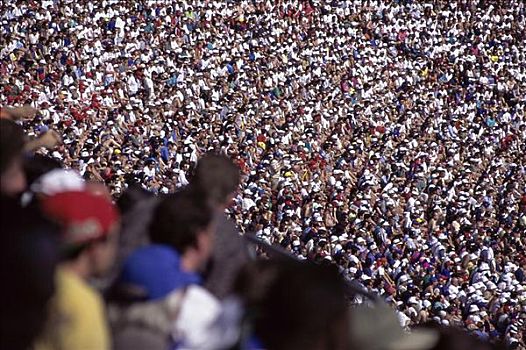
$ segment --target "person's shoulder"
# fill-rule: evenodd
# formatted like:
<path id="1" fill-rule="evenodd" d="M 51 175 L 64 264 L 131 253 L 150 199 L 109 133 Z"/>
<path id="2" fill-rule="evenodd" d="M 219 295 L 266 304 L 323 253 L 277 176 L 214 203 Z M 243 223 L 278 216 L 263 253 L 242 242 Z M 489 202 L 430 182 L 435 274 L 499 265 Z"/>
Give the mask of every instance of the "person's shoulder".
<path id="1" fill-rule="evenodd" d="M 197 329 L 203 330 L 217 318 L 221 312 L 221 304 L 218 299 L 207 290 L 197 285 L 193 285 L 186 288 L 180 300 L 179 311 L 176 323 L 176 329 L 183 331 L 184 334 L 189 334 L 193 337 L 201 337 L 196 330 Z"/>
<path id="2" fill-rule="evenodd" d="M 222 214 L 218 215 L 216 220 L 217 224 L 217 227 L 218 231 L 230 233 L 234 233 L 237 235 L 238 230 L 237 226 L 233 220 L 229 218 L 225 214 Z"/>
<path id="3" fill-rule="evenodd" d="M 225 253 L 229 252 L 230 253 L 245 251 L 246 249 L 246 243 L 243 237 L 238 233 L 240 232 L 235 222 L 227 217 L 226 215 L 220 215 L 217 221 L 216 231 L 215 250 L 216 254 L 221 251 Z"/>
<path id="4" fill-rule="evenodd" d="M 79 303 L 85 305 L 97 307 L 102 305 L 102 299 L 98 292 L 86 282 L 79 277 L 70 272 L 62 270 L 59 270 L 57 274 L 58 293 L 59 303 L 64 306 Z"/>
<path id="5" fill-rule="evenodd" d="M 108 331 L 106 326 L 104 312 L 104 304 L 101 295 L 85 281 L 72 273 L 67 271 L 59 271 L 58 276 L 57 313 L 60 318 L 60 337 L 63 344 L 64 348 L 72 348 L 73 345 L 84 348 L 109 349 L 109 344 Z"/>

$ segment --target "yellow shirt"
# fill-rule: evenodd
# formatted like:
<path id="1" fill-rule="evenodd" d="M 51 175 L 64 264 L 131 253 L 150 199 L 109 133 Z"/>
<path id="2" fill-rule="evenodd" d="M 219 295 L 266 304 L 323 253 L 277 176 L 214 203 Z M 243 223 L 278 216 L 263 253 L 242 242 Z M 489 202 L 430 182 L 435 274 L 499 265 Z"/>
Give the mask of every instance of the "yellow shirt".
<path id="1" fill-rule="evenodd" d="M 54 349 L 57 350 L 104 350 L 110 348 L 110 340 L 103 302 L 97 291 L 96 291 L 83 280 L 74 274 L 61 268 L 57 273 L 57 292 L 52 304 L 53 324 L 48 327 L 53 334 L 53 337 L 44 337 L 43 342 L 37 342 L 36 348 L 40 350 Z"/>
<path id="2" fill-rule="evenodd" d="M 423 77 L 427 77 L 429 72 L 428 68 L 427 67 L 421 71 L 421 76 Z"/>

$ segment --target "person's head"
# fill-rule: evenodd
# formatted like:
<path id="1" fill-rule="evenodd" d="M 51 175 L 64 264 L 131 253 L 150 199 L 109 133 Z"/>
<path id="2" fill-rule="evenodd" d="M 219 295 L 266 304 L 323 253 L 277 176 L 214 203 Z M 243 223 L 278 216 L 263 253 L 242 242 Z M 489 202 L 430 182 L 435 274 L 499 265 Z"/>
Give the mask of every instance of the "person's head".
<path id="1" fill-rule="evenodd" d="M 0 343 L 0 348 L 19 349 L 28 349 L 42 331 L 48 315 L 49 302 L 55 292 L 54 274 L 58 258 L 58 245 L 56 241 L 58 227 L 43 218 L 41 214 L 34 208 L 22 208 L 15 199 L 0 196 L 0 212 L 2 216 L 0 222 L 0 256 L 2 267 L 1 278 L 8 286 L 0 292 L 2 303 L 2 312 L 0 313 L 2 332 Z"/>
<path id="2" fill-rule="evenodd" d="M 24 158 L 24 172 L 26 176 L 28 187 L 31 187 L 31 184 L 36 180 L 47 173 L 53 170 L 63 168 L 60 162 L 52 157 L 40 154 L 35 154 L 31 157 Z"/>
<path id="3" fill-rule="evenodd" d="M 263 346 L 268 349 L 346 349 L 348 337 L 348 317 L 344 284 L 335 269 L 331 267 L 291 261 L 276 261 L 259 261 L 246 267 L 241 273 L 236 283 L 236 290 L 244 302 L 248 313 L 252 318 L 255 336 L 261 341 Z"/>
<path id="4" fill-rule="evenodd" d="M 62 235 L 63 259 L 65 264 L 70 266 L 83 277 L 101 276 L 108 271 L 115 259 L 117 249 L 119 216 L 117 209 L 107 197 L 99 195 L 86 191 L 64 192 L 42 199 L 42 209 L 47 215 L 62 226 Z"/>
<path id="5" fill-rule="evenodd" d="M 10 120 L 6 119 L 0 119 L 0 193 L 7 196 L 14 196 L 24 191 L 26 187 L 26 178 L 23 169 L 22 154 L 25 142 L 24 133 L 21 126 Z"/>
<path id="6" fill-rule="evenodd" d="M 154 212 L 149 231 L 149 235 L 152 243 L 169 245 L 178 252 L 182 256 L 183 260 L 187 259 L 191 260 L 191 270 L 200 270 L 207 261 L 211 254 L 213 242 L 213 213 L 211 208 L 207 204 L 205 198 L 201 197 L 200 193 L 186 189 L 176 193 L 168 195 L 161 200 Z"/>
<path id="7" fill-rule="evenodd" d="M 119 197 L 116 203 L 120 211 L 123 215 L 132 209 L 136 205 L 142 201 L 154 195 L 133 181 Z"/>
<path id="8" fill-rule="evenodd" d="M 239 169 L 230 158 L 223 155 L 210 153 L 206 155 L 198 161 L 191 184 L 195 188 L 200 190 L 205 194 L 209 201 L 214 207 L 221 206 L 227 206 L 232 199 L 237 189 L 240 182 L 240 174 Z"/>
<path id="9" fill-rule="evenodd" d="M 475 335 L 469 333 L 464 330 L 451 327 L 441 327 L 429 322 L 424 326 L 427 328 L 433 329 L 439 333 L 439 337 L 438 341 L 434 347 L 430 348 L 430 350 L 437 350 L 448 349 L 454 350 L 459 349 L 469 349 L 492 350 L 504 349 L 505 348 L 502 343 L 498 342 L 493 344 L 480 339 Z"/>

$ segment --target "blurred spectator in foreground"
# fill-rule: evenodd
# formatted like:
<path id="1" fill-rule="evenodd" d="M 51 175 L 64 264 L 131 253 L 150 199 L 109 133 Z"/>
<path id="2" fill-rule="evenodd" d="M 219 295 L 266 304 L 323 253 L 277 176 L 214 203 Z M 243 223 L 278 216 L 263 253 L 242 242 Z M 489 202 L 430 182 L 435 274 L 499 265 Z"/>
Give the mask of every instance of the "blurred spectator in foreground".
<path id="1" fill-rule="evenodd" d="M 431 350 L 438 342 L 439 337 L 438 333 L 432 330 L 415 330 L 410 333 L 405 332 L 402 328 L 395 312 L 386 304 L 382 302 L 378 302 L 374 305 L 370 306 L 363 304 L 351 309 L 351 320 L 350 324 L 352 344 L 353 348 L 359 349 L 378 350 Z"/>
<path id="2" fill-rule="evenodd" d="M 24 133 L 22 127 L 10 120 L 6 119 L 0 119 L 0 190 L 3 195 L 10 196 L 14 196 L 23 192 L 26 187 L 26 178 L 23 169 L 22 157 L 24 146 Z"/>
<path id="3" fill-rule="evenodd" d="M 240 174 L 239 167 L 229 158 L 223 155 L 215 154 L 208 154 L 199 160 L 190 184 L 191 188 L 205 197 L 215 214 L 217 225 L 214 248 L 207 270 L 204 286 L 218 298 L 223 299 L 231 293 L 233 281 L 241 266 L 249 260 L 249 249 L 240 235 L 235 223 L 225 215 L 235 196 L 240 182 Z"/>
<path id="4" fill-rule="evenodd" d="M 24 105 L 19 107 L 0 107 L 0 119 L 3 120 L 2 125 L 2 135 L 9 135 L 13 130 L 3 129 L 5 125 L 9 125 L 4 121 L 10 121 L 10 124 L 17 124 L 15 122 L 34 119 L 38 113 L 38 110 L 28 105 Z M 37 137 L 25 140 L 24 150 L 29 152 L 34 151 L 42 147 L 49 149 L 51 149 L 62 143 L 62 138 L 57 131 L 53 130 L 48 127 L 41 130 Z M 22 130 L 21 125 L 16 128 Z M 18 133 L 16 130 L 15 134 Z"/>
<path id="5" fill-rule="evenodd" d="M 253 324 L 253 335 L 249 337 L 248 349 L 264 349 L 275 350 L 284 349 L 291 350 L 298 349 L 305 350 L 312 349 L 323 350 L 348 349 L 348 309 L 345 299 L 345 287 L 336 270 L 331 267 L 315 265 L 290 261 L 258 261 L 253 264 L 247 266 L 242 272 L 236 283 L 236 289 L 244 302 L 248 319 Z"/>
<path id="6" fill-rule="evenodd" d="M 55 290 L 54 275 L 58 257 L 57 243 L 55 239 L 58 231 L 56 227 L 46 220 L 37 212 L 31 209 L 24 209 L 13 199 L 2 196 L 0 200 L 0 212 L 1 216 L 0 225 L 0 250 L 1 280 L 8 284 L 0 290 L 0 349 L 20 350 L 30 348 L 43 329 L 48 315 L 49 302 Z"/>
<path id="7" fill-rule="evenodd" d="M 109 288 L 109 293 L 112 294 L 112 287 L 116 282 L 123 264 L 131 253 L 140 247 L 149 244 L 150 239 L 148 233 L 149 227 L 151 223 L 154 211 L 161 198 L 146 190 L 137 184 L 128 187 L 119 198 L 116 203 L 119 208 L 121 215 L 121 225 L 119 241 L 119 248 L 117 254 L 116 262 L 107 277 L 107 281 L 101 281 L 104 288 Z"/>
<path id="8" fill-rule="evenodd" d="M 140 348 L 161 349 L 170 346 L 179 346 L 185 348 L 201 347 L 209 340 L 204 330 L 215 318 L 220 310 L 219 302 L 209 293 L 199 286 L 202 282 L 201 274 L 211 254 L 215 228 L 212 211 L 203 198 L 194 191 L 185 190 L 163 198 L 155 210 L 150 229 L 151 244 L 137 249 L 126 259 L 114 294 L 115 310 L 111 315 L 116 349 Z"/>
<path id="9" fill-rule="evenodd" d="M 88 284 L 89 279 L 103 275 L 109 268 L 113 264 L 118 240 L 118 224 L 119 216 L 115 207 L 106 197 L 85 191 L 72 191 L 59 193 L 43 199 L 42 206 L 45 213 L 62 225 L 63 261 L 57 274 L 57 292 L 53 306 L 53 314 L 51 318 L 44 338 L 41 345 L 45 349 L 109 349 L 111 345 L 103 302 L 98 292 Z"/>
<path id="10" fill-rule="evenodd" d="M 4 107 L 0 108 L 0 119 L 4 119 L 15 120 L 29 118 L 34 118 L 37 112 L 37 110 L 29 105 L 24 105 L 17 107 Z"/>
<path id="11" fill-rule="evenodd" d="M 34 182 L 40 178 L 47 173 L 54 170 L 59 169 L 63 167 L 61 162 L 54 158 L 48 155 L 39 154 L 37 153 L 30 157 L 26 157 L 24 160 L 24 170 L 27 180 L 28 188 Z"/>
<path id="12" fill-rule="evenodd" d="M 0 105 L 27 106 L 1 109 L 12 118 L 19 117 L 27 136 L 38 136 L 56 127 L 65 145 L 50 154 L 83 176 L 104 179 L 114 197 L 119 195 L 133 182 L 155 193 L 167 193 L 186 184 L 202 152 L 215 151 L 231 157 L 243 171 L 242 184 L 231 212 L 242 232 L 254 232 L 266 242 L 280 245 L 302 259 L 318 259 L 338 264 L 349 278 L 359 280 L 372 294 L 391 295 L 410 326 L 429 320 L 478 328 L 485 317 L 496 330 L 481 330 L 492 338 L 512 339 L 511 328 L 526 303 L 524 276 L 526 209 L 526 129 L 525 0 L 444 1 L 251 1 L 116 1 L 32 1 L 6 0 L 0 2 Z"/>
<path id="13" fill-rule="evenodd" d="M 435 330 L 439 333 L 439 338 L 435 346 L 430 349 L 433 350 L 461 350 L 466 349 L 489 350 L 497 350 L 506 349 L 500 344 L 492 344 L 473 335 L 468 333 L 464 330 L 453 327 L 445 327 L 429 323 L 431 324 L 425 325 Z M 508 347 L 511 349 L 516 349 L 518 348 Z"/>
<path id="14" fill-rule="evenodd" d="M 35 150 L 41 147 L 52 148 L 61 142 L 60 136 L 55 131 L 49 131 L 43 134 L 38 138 L 27 141 L 22 126 L 7 118 L 0 118 L 0 192 L 4 195 L 13 197 L 20 194 L 26 189 L 27 185 L 26 176 L 24 172 L 24 160 L 23 156 L 25 151 L 28 152 Z"/>

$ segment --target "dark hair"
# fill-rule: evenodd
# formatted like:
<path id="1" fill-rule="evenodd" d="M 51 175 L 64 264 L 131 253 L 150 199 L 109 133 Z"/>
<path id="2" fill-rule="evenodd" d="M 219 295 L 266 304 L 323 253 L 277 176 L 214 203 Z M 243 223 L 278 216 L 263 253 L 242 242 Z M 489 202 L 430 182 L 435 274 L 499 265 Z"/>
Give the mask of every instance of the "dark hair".
<path id="1" fill-rule="evenodd" d="M 126 214 L 130 211 L 139 203 L 146 199 L 151 198 L 154 194 L 150 192 L 142 187 L 138 183 L 132 182 L 120 196 L 116 203 L 122 215 Z"/>
<path id="2" fill-rule="evenodd" d="M 213 217 L 212 209 L 207 205 L 206 200 L 197 193 L 188 189 L 179 192 L 165 196 L 160 202 L 155 209 L 149 231 L 150 239 L 154 243 L 170 245 L 182 254 L 189 248 L 196 245 L 198 232 L 211 224 Z"/>
<path id="3" fill-rule="evenodd" d="M 501 340 L 495 343 L 485 342 L 473 334 L 471 334 L 462 329 L 458 329 L 454 327 L 447 327 L 439 326 L 430 322 L 422 326 L 425 328 L 433 329 L 439 332 L 440 337 L 436 345 L 430 350 L 459 350 L 466 349 L 489 350 L 503 350 L 506 348 Z"/>
<path id="4" fill-rule="evenodd" d="M 2 174 L 6 171 L 13 160 L 17 157 L 21 155 L 25 142 L 23 130 L 21 126 L 10 120 L 6 119 L 0 119 L 0 174 Z"/>
<path id="5" fill-rule="evenodd" d="M 240 182 L 240 172 L 238 167 L 229 157 L 219 154 L 209 153 L 199 160 L 192 179 L 191 184 L 196 190 L 203 192 L 206 197 L 214 204 L 220 204 L 224 203 L 229 195 L 235 192 Z"/>
<path id="6" fill-rule="evenodd" d="M 24 171 L 26 175 L 28 186 L 32 184 L 36 180 L 43 175 L 53 170 L 62 168 L 62 164 L 57 160 L 49 156 L 40 154 L 37 153 L 30 157 L 27 157 L 24 161 Z"/>
<path id="7" fill-rule="evenodd" d="M 255 334 L 265 348 L 272 350 L 279 349 L 294 349 L 303 350 L 317 348 L 321 345 L 325 349 L 339 349 L 346 346 L 348 330 L 347 319 L 347 307 L 345 299 L 345 286 L 336 269 L 331 267 L 292 261 L 273 261 L 259 261 L 245 268 L 236 282 L 237 292 L 241 297 L 252 320 Z"/>
<path id="8" fill-rule="evenodd" d="M 48 318 L 48 304 L 55 290 L 54 279 L 54 272 L 59 259 L 57 238 L 59 231 L 57 226 L 44 219 L 34 207 L 22 209 L 16 201 L 1 197 L 0 212 L 2 216 L 0 223 L 0 256 L 2 268 L 0 278 L 7 283 L 8 287 L 2 288 L 0 292 L 0 299 L 2 304 L 0 316 L 2 333 L 0 337 L 0 348 L 19 349 L 28 349 L 41 333 Z"/>

